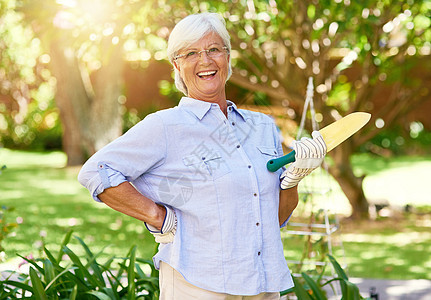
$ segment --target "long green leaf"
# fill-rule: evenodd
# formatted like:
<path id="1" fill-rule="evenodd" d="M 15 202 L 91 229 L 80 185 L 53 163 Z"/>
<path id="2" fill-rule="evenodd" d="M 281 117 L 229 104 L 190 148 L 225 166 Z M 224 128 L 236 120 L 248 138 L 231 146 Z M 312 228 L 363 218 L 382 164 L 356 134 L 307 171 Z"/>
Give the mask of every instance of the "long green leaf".
<path id="1" fill-rule="evenodd" d="M 92 275 L 88 270 L 82 263 L 78 256 L 71 250 L 66 246 L 65 245 L 64 250 L 64 251 L 69 257 L 75 265 L 79 268 L 79 272 L 86 278 L 90 283 L 92 285 L 95 287 L 103 288 L 103 287 L 97 279 L 96 276 Z"/>
<path id="2" fill-rule="evenodd" d="M 339 276 L 340 277 L 346 280 L 348 280 L 348 276 L 347 275 L 339 264 L 336 260 L 332 255 L 328 254 L 329 259 L 331 262 L 335 270 Z"/>
<path id="3" fill-rule="evenodd" d="M 159 275 L 159 271 L 156 269 L 152 260 L 144 259 L 140 258 L 136 258 L 136 259 L 138 262 L 146 264 L 150 266 L 151 268 L 151 276 L 154 277 L 158 277 Z"/>
<path id="4" fill-rule="evenodd" d="M 57 259 L 56 261 L 59 262 L 61 261 L 64 253 L 64 248 L 69 242 L 71 238 L 73 231 L 74 230 L 69 230 L 63 239 L 62 243 L 61 243 Z"/>
<path id="5" fill-rule="evenodd" d="M 325 300 L 326 298 L 325 294 L 321 288 L 318 285 L 310 276 L 305 273 L 302 273 L 302 276 L 313 291 L 313 296 L 318 300 Z"/>
<path id="6" fill-rule="evenodd" d="M 16 255 L 20 257 L 32 265 L 42 274 L 44 273 L 44 272 L 43 268 L 39 266 L 36 262 L 25 257 L 18 254 Z"/>
<path id="7" fill-rule="evenodd" d="M 294 287 L 291 288 L 280 292 L 280 296 L 282 296 L 286 295 L 290 293 L 293 293 L 295 289 Z"/>
<path id="8" fill-rule="evenodd" d="M 21 282 L 10 280 L 5 280 L 7 281 L 2 281 L 2 283 L 8 286 L 13 286 L 29 292 L 33 294 L 33 287 L 27 284 Z"/>
<path id="9" fill-rule="evenodd" d="M 135 266 L 137 273 L 137 275 L 140 277 L 138 278 L 144 279 L 148 277 L 143 271 L 137 262 L 135 265 Z"/>
<path id="10" fill-rule="evenodd" d="M 73 288 L 69 298 L 69 300 L 75 300 L 77 295 L 78 290 L 78 286 L 76 285 L 75 284 L 74 288 Z"/>
<path id="11" fill-rule="evenodd" d="M 54 277 L 48 284 L 45 289 L 47 292 L 50 289 L 57 280 L 58 279 L 60 278 L 65 274 L 67 273 L 74 274 L 69 271 L 78 269 L 78 267 L 71 267 L 67 269 L 65 269 Z"/>
<path id="12" fill-rule="evenodd" d="M 44 251 L 47 257 L 51 262 L 55 268 L 59 271 L 63 270 L 63 269 L 59 264 L 59 263 L 50 251 L 45 247 L 44 246 Z"/>
<path id="13" fill-rule="evenodd" d="M 75 236 L 75 237 L 82 246 L 84 249 L 89 259 L 88 261 L 88 265 L 90 265 L 98 281 L 100 282 L 101 286 L 105 286 L 105 283 L 102 274 L 102 272 L 96 260 L 97 256 L 93 255 L 93 254 L 89 248 L 83 240 L 77 236 Z M 104 247 L 102 251 L 105 249 Z M 99 252 L 99 256 L 101 252 Z"/>
<path id="14" fill-rule="evenodd" d="M 29 270 L 32 285 L 34 290 L 34 294 L 37 300 L 48 300 L 48 298 L 45 292 L 42 282 L 38 276 L 34 268 L 30 267 L 30 272 Z"/>
<path id="15" fill-rule="evenodd" d="M 86 293 L 92 295 L 101 300 L 112 300 L 109 296 L 101 292 L 95 291 L 91 291 Z"/>
<path id="16" fill-rule="evenodd" d="M 128 300 L 134 300 L 136 299 L 135 288 L 135 269 L 136 255 L 136 251 L 137 247 L 133 245 L 130 251 L 128 271 L 127 273 L 128 275 Z"/>
<path id="17" fill-rule="evenodd" d="M 48 259 L 44 259 L 43 262 L 45 273 L 44 271 L 45 278 L 45 282 L 51 282 L 55 276 L 54 268 L 52 263 Z"/>
<path id="18" fill-rule="evenodd" d="M 103 291 L 108 295 L 110 299 L 115 300 L 113 299 L 119 300 L 120 298 L 117 292 L 115 291 L 111 288 L 106 287 L 102 289 L 104 290 Z"/>
<path id="19" fill-rule="evenodd" d="M 294 277 L 292 277 L 294 284 L 295 284 L 294 289 L 295 294 L 299 300 L 313 300 L 311 297 L 299 281 Z"/>
<path id="20" fill-rule="evenodd" d="M 348 281 L 344 281 L 345 287 L 345 291 L 342 296 L 341 300 L 357 300 L 361 299 L 359 288 L 354 284 Z"/>

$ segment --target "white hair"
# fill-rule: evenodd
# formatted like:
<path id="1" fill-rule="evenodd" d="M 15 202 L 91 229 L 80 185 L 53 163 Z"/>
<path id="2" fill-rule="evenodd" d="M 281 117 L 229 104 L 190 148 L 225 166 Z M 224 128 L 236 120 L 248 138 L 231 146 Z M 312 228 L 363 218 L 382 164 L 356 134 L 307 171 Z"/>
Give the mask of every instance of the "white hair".
<path id="1" fill-rule="evenodd" d="M 179 51 L 196 42 L 209 33 L 213 32 L 219 35 L 230 53 L 231 49 L 230 37 L 225 25 L 225 21 L 218 13 L 201 13 L 187 16 L 179 22 L 177 24 L 172 31 L 169 37 L 167 51 L 167 55 L 171 64 L 174 64 L 174 58 L 178 53 Z M 175 84 L 177 88 L 187 96 L 188 94 L 187 88 L 182 78 L 178 69 L 174 67 L 175 77 Z M 226 81 L 229 79 L 232 73 L 231 58 L 229 55 L 228 70 L 228 75 Z"/>

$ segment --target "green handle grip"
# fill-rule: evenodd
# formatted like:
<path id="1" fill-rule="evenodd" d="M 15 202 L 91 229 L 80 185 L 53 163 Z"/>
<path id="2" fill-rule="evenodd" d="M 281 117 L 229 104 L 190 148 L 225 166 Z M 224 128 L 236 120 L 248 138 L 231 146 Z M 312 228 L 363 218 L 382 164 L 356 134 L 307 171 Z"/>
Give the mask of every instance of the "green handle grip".
<path id="1" fill-rule="evenodd" d="M 281 157 L 274 159 L 272 159 L 267 162 L 267 168 L 270 172 L 274 172 L 281 168 L 282 167 L 287 164 L 295 161 L 295 156 L 296 152 L 294 150 Z"/>

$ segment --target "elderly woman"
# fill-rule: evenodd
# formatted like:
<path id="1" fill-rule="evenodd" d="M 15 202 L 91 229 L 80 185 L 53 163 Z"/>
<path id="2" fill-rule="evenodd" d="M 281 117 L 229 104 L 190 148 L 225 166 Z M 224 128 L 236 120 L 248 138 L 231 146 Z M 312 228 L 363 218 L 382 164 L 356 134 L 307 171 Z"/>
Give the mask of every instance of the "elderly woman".
<path id="1" fill-rule="evenodd" d="M 234 103 L 226 99 L 225 85 L 231 74 L 230 38 L 222 18 L 218 14 L 204 13 L 186 17 L 178 23 L 171 33 L 168 44 L 168 55 L 174 67 L 176 85 L 185 95 L 177 107 L 152 113 L 122 136 L 99 151 L 86 162 L 79 175 L 79 182 L 89 189 L 95 201 L 100 201 L 118 211 L 142 221 L 160 244 L 158 253 L 153 257 L 156 268 L 160 269 L 160 299 L 279 299 L 279 292 L 294 286 L 283 253 L 283 248 L 279 229 L 288 219 L 298 202 L 297 183 L 320 164 L 326 153 L 326 147 L 319 133 L 313 133 L 313 138 L 293 143 L 297 153 L 296 161 L 286 169 L 273 173 L 267 171 L 266 164 L 269 159 L 283 155 L 276 127 L 271 118 L 259 113 L 238 109 Z"/>

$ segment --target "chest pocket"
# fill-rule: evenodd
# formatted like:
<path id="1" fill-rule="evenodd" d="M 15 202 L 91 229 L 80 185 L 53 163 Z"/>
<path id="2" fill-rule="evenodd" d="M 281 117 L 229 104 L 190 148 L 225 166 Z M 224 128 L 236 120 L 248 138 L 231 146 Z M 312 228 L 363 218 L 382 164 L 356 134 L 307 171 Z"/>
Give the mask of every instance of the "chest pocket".
<path id="1" fill-rule="evenodd" d="M 275 157 L 279 155 L 274 147 L 258 146 L 257 147 L 261 154 L 267 155 L 269 159 Z"/>
<path id="2" fill-rule="evenodd" d="M 261 155 L 262 162 L 262 166 L 266 171 L 267 169 L 266 167 L 268 160 L 276 158 L 282 155 L 282 153 L 279 155 L 275 147 L 261 146 L 257 146 L 257 148 L 259 152 Z M 280 169 L 273 173 L 272 172 L 268 172 L 268 173 L 275 174 L 279 177 L 283 170 L 283 168 L 280 168 Z"/>
<path id="3" fill-rule="evenodd" d="M 204 156 L 199 156 L 195 154 L 188 155 L 183 157 L 182 160 L 185 166 L 187 166 L 193 174 L 199 180 L 217 179 L 231 172 L 231 171 L 225 159 L 221 156 L 219 152 L 214 152 Z"/>

